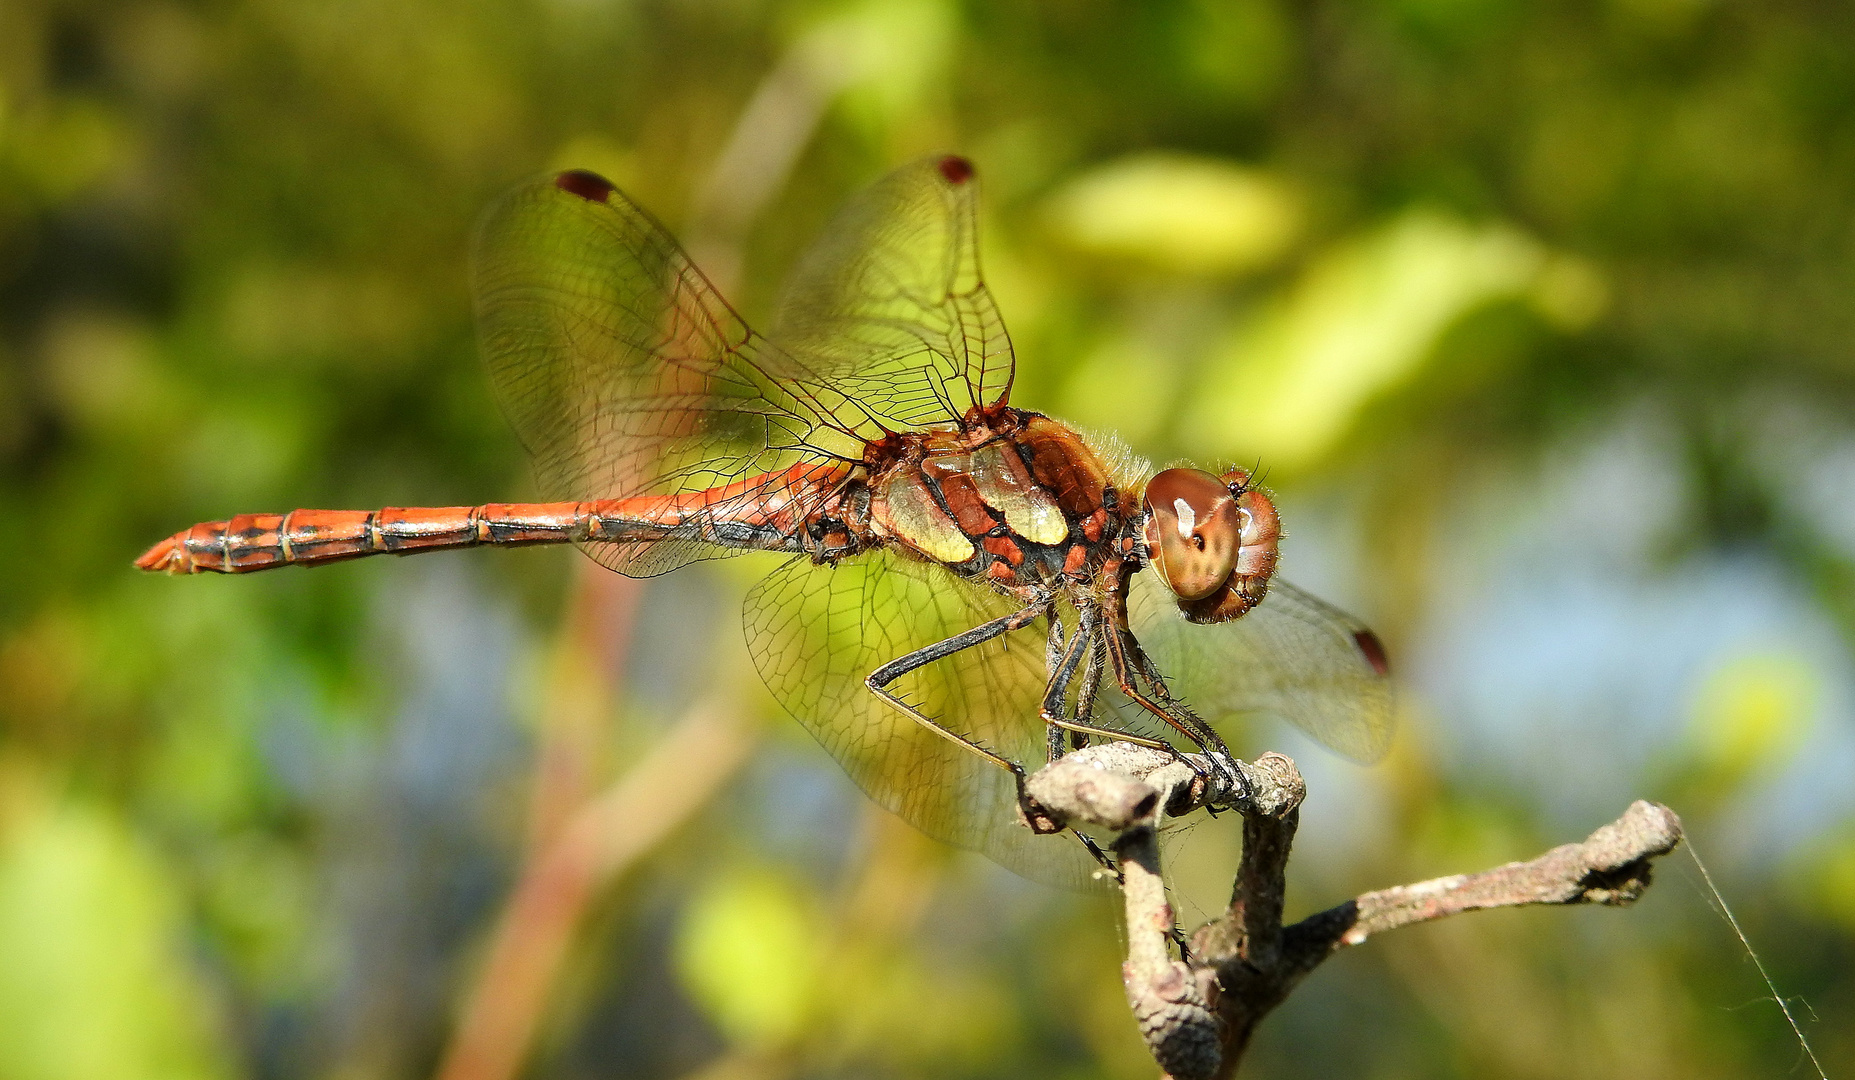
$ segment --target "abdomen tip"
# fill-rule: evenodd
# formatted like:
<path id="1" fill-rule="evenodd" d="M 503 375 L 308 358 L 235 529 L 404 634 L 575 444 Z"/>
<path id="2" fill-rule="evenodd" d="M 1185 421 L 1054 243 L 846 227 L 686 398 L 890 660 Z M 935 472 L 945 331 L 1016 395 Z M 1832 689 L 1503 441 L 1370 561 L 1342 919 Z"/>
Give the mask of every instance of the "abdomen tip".
<path id="1" fill-rule="evenodd" d="M 181 565 L 183 550 L 175 537 L 169 537 L 153 546 L 135 560 L 134 566 L 142 570 L 152 572 L 180 573 L 184 570 Z"/>

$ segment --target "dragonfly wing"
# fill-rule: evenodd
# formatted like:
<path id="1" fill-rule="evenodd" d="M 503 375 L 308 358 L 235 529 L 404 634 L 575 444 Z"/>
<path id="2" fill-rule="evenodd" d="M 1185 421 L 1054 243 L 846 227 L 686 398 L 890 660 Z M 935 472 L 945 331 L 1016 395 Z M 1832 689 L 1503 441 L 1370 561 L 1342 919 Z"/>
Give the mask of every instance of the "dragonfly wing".
<path id="1" fill-rule="evenodd" d="M 664 229 L 608 182 L 587 172 L 571 172 L 534 180 L 513 191 L 487 213 L 474 240 L 472 272 L 478 320 L 491 382 L 503 409 L 534 460 L 547 499 L 600 499 L 697 491 L 810 462 L 827 467 L 831 449 L 861 455 L 861 442 L 831 431 L 827 419 L 794 388 L 808 381 L 799 367 L 767 347 L 727 305 Z M 671 542 L 652 544 L 588 544 L 589 554 L 621 573 L 645 577 L 699 558 L 733 553 L 710 545 Z"/>
<path id="2" fill-rule="evenodd" d="M 1087 887 L 1095 863 L 1072 837 L 1036 835 L 1018 821 L 1015 783 L 1008 772 L 918 724 L 876 697 L 863 680 L 880 665 L 1018 609 L 1010 599 L 956 578 L 942 569 L 881 550 L 828 567 L 795 558 L 763 579 L 746 599 L 745 618 L 750 649 L 761 677 L 775 697 L 813 735 L 872 799 L 935 838 L 976 851 L 1027 877 L 1066 887 Z M 922 667 L 891 684 L 891 690 L 942 725 L 1034 770 L 1048 755 L 1038 711 L 1045 681 L 1042 622 Z"/>
<path id="3" fill-rule="evenodd" d="M 1270 715 L 1285 719 L 1344 756 L 1365 764 L 1380 759 L 1388 749 L 1393 731 L 1393 700 L 1382 647 L 1369 629 L 1349 615 L 1276 577 L 1262 603 L 1237 620 L 1209 625 L 1190 624 L 1179 613 L 1168 589 L 1151 573 L 1136 574 L 1129 600 L 1129 618 L 1134 633 L 1177 695 L 1215 725 L 1233 715 Z"/>
<path id="4" fill-rule="evenodd" d="M 970 408 L 1004 402 L 1015 371 L 1010 340 L 980 272 L 977 241 L 978 181 L 969 162 L 959 157 L 936 155 L 900 167 L 849 202 L 799 264 L 782 298 L 770 338 L 836 391 L 847 395 L 839 419 L 849 425 L 874 419 L 892 430 L 960 420 Z"/>

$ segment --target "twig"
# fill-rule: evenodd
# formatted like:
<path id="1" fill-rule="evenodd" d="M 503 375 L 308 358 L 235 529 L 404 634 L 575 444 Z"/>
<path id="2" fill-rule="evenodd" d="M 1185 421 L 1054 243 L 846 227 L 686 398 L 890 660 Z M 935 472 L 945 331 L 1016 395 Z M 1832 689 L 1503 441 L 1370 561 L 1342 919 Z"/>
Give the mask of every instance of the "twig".
<path id="1" fill-rule="evenodd" d="M 1168 947 L 1174 928 L 1174 912 L 1166 899 L 1155 829 L 1148 823 L 1125 832 L 1115 848 L 1119 856 L 1127 924 L 1128 954 L 1122 970 L 1124 987 L 1130 1007 L 1146 1041 L 1163 1070 L 1181 1080 L 1196 1080 L 1213 1075 L 1220 1061 L 1223 1024 L 1215 1010 L 1215 972 L 1172 958 Z"/>
<path id="2" fill-rule="evenodd" d="M 1286 868 L 1306 786 L 1292 760 L 1272 752 L 1251 763 L 1217 760 L 1241 778 L 1243 790 L 1217 793 L 1207 801 L 1204 759 L 1182 764 L 1167 754 L 1125 744 L 1113 744 L 1072 754 L 1028 779 L 1026 793 L 1056 824 L 1121 831 L 1114 845 L 1121 858 L 1129 942 L 1123 973 L 1131 1007 L 1155 1058 L 1168 1073 L 1182 1080 L 1233 1076 L 1256 1025 L 1329 955 L 1388 930 L 1475 910 L 1541 904 L 1628 904 L 1639 898 L 1650 883 L 1651 861 L 1675 848 L 1682 836 L 1679 818 L 1663 805 L 1642 801 L 1580 843 L 1559 846 L 1534 859 L 1484 871 L 1369 892 L 1285 928 L 1282 924 Z M 1175 961 L 1166 947 L 1174 931 L 1153 833 L 1160 819 L 1220 801 L 1244 817 L 1244 851 L 1227 911 L 1194 932 L 1184 958 Z"/>
<path id="3" fill-rule="evenodd" d="M 1117 741 L 1074 751 L 1028 777 L 1025 787 L 1037 816 L 1046 822 L 1045 831 L 1072 828 L 1118 835 L 1158 813 L 1176 818 L 1201 808 L 1221 810 L 1251 806 L 1257 798 L 1276 797 L 1266 778 L 1255 774 L 1256 766 L 1222 755 L 1172 754 L 1163 750 Z"/>

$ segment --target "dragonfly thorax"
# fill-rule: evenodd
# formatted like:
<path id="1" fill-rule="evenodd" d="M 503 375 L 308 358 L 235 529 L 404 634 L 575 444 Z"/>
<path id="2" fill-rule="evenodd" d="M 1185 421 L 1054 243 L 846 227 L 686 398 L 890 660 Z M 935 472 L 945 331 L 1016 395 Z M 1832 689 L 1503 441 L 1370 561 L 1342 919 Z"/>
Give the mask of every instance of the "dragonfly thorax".
<path id="1" fill-rule="evenodd" d="M 870 529 L 873 535 L 966 577 L 982 579 L 1009 591 L 1091 580 L 1119 551 L 1125 523 L 1114 481 L 1100 457 L 1071 429 L 1042 415 L 1002 407 L 977 418 L 982 424 L 945 425 L 886 439 L 870 462 Z"/>

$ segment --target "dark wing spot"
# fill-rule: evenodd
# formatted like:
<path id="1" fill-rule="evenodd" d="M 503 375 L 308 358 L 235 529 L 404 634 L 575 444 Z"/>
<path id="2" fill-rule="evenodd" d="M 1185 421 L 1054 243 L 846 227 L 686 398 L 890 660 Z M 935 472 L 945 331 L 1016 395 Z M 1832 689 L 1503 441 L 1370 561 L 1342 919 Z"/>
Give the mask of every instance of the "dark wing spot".
<path id="1" fill-rule="evenodd" d="M 1385 648 L 1379 638 L 1370 629 L 1362 629 L 1354 632 L 1353 637 L 1358 648 L 1377 675 L 1383 677 L 1389 675 L 1389 661 Z"/>
<path id="2" fill-rule="evenodd" d="M 949 183 L 957 185 L 964 184 L 974 176 L 976 170 L 969 160 L 956 155 L 949 155 L 942 158 L 938 164 L 940 173 Z"/>
<path id="3" fill-rule="evenodd" d="M 562 172 L 555 177 L 555 185 L 561 189 L 589 201 L 605 203 L 616 189 L 612 183 L 595 173 L 585 170 L 576 169 Z"/>

